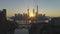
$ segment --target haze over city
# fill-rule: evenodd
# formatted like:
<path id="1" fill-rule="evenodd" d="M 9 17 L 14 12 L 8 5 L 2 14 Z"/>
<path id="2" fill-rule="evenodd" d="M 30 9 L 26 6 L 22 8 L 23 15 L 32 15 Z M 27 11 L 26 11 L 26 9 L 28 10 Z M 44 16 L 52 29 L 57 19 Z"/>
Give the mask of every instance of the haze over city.
<path id="1" fill-rule="evenodd" d="M 34 8 L 36 12 L 36 7 L 38 4 L 38 8 L 39 12 L 40 13 L 44 14 L 45 12 L 46 16 L 60 16 L 60 0 L 0 0 L 0 9 L 7 9 L 7 16 L 12 16 L 16 13 L 27 13 L 27 9 L 29 9 L 31 13 L 33 10 Z"/>
<path id="2" fill-rule="evenodd" d="M 60 0 L 0 0 L 0 34 L 60 34 Z"/>

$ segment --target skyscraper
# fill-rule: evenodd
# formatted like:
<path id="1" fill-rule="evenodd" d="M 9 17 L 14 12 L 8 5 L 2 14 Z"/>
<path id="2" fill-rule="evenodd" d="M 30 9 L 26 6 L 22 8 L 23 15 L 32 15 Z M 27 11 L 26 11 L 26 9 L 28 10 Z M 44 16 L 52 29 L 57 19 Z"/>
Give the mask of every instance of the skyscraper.
<path id="1" fill-rule="evenodd" d="M 38 16 L 38 5 L 37 5 L 36 16 Z"/>
<path id="2" fill-rule="evenodd" d="M 33 9 L 33 14 L 35 14 L 35 9 Z"/>
<path id="3" fill-rule="evenodd" d="M 28 18 L 29 16 L 29 9 L 27 9 L 28 13 Z"/>

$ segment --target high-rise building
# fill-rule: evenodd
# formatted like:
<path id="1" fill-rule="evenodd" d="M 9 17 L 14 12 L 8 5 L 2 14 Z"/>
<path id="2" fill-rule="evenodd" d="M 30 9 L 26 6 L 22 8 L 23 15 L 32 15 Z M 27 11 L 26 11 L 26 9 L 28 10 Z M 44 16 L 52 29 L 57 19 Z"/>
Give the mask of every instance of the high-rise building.
<path id="1" fill-rule="evenodd" d="M 28 18 L 29 16 L 29 9 L 27 9 L 28 13 Z"/>
<path id="2" fill-rule="evenodd" d="M 37 5 L 36 16 L 38 16 L 38 5 Z"/>
<path id="3" fill-rule="evenodd" d="M 2 9 L 4 10 L 0 11 L 0 21 L 6 21 L 6 9 Z"/>
<path id="4" fill-rule="evenodd" d="M 33 14 L 35 14 L 35 9 L 33 9 Z"/>
<path id="5" fill-rule="evenodd" d="M 6 20 L 6 9 L 3 9 L 2 13 L 5 20 Z"/>

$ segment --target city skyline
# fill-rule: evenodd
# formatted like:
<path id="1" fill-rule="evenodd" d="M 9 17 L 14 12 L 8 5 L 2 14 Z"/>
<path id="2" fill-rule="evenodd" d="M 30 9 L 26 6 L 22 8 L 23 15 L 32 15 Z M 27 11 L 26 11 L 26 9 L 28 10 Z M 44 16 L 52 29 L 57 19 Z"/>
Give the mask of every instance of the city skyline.
<path id="1" fill-rule="evenodd" d="M 36 7 L 38 4 L 39 12 L 40 13 L 44 14 L 44 13 L 48 16 L 60 16 L 59 13 L 60 15 L 60 3 L 59 5 L 60 1 L 60 0 L 0 0 L 0 9 L 7 9 L 7 14 L 8 16 L 12 16 L 16 13 L 27 13 L 27 9 L 29 9 L 31 13 L 32 12 L 34 8 L 36 12 Z"/>

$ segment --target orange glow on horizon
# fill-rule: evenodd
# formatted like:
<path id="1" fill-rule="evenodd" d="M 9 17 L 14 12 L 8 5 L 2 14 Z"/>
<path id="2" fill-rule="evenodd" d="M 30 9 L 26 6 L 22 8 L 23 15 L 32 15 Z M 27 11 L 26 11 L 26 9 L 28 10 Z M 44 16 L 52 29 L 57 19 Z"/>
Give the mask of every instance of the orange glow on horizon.
<path id="1" fill-rule="evenodd" d="M 35 17 L 35 13 L 34 15 L 33 12 L 30 12 L 29 15 L 29 17 Z"/>

